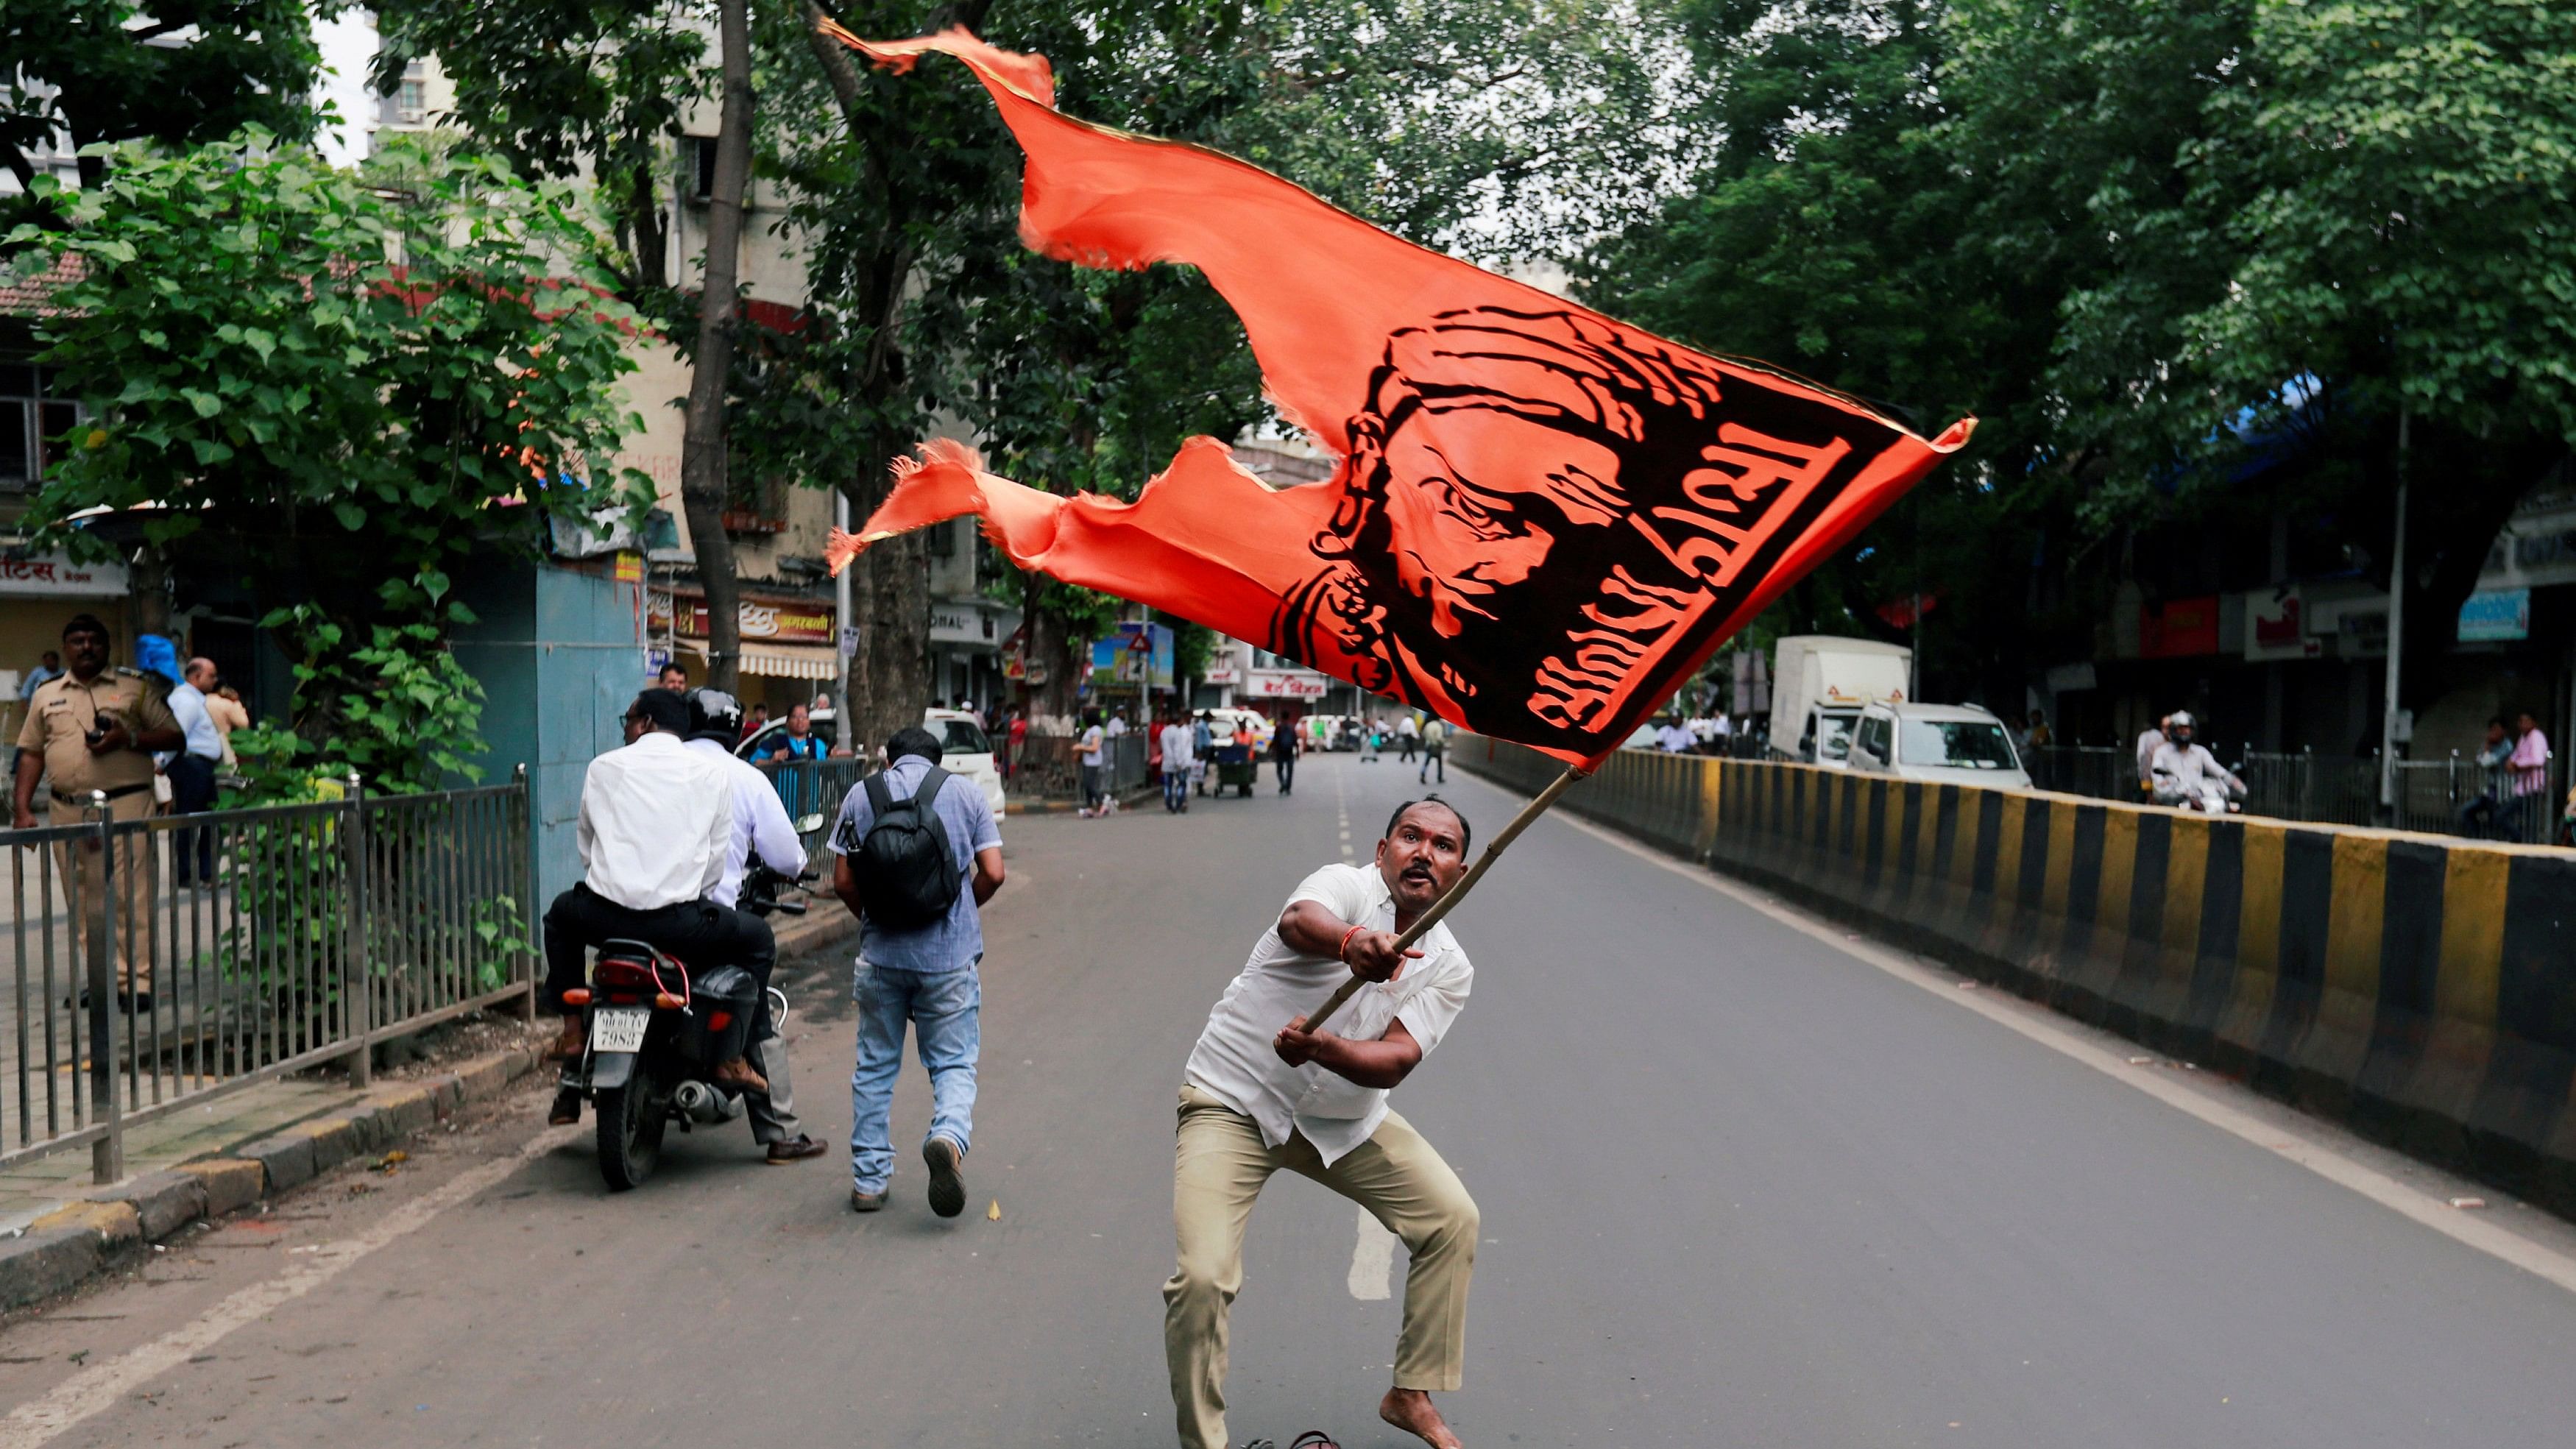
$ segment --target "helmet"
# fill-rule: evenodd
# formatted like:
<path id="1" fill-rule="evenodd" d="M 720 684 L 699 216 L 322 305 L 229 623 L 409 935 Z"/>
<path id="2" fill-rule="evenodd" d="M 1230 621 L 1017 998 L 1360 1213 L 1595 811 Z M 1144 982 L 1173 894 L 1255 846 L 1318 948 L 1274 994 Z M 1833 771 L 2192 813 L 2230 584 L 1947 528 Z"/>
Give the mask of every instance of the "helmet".
<path id="1" fill-rule="evenodd" d="M 689 739 L 713 739 L 730 747 L 740 738 L 743 714 L 741 706 L 732 694 L 712 688 L 701 688 L 689 692 L 686 696 L 689 714 Z"/>
<path id="2" fill-rule="evenodd" d="M 2191 714 L 2187 711 L 2177 711 L 2168 717 L 2167 723 L 2168 729 L 2186 729 L 2193 728 L 2196 722 Z"/>

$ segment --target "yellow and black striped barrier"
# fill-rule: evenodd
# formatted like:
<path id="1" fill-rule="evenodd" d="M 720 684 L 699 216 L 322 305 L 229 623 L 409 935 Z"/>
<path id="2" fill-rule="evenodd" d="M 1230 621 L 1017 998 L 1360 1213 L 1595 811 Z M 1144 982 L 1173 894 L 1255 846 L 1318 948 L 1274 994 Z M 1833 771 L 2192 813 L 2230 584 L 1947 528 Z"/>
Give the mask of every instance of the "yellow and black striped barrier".
<path id="1" fill-rule="evenodd" d="M 2576 852 L 2350 827 L 2207 816 L 2061 795 L 1909 781 L 1806 766 L 1621 752 L 1562 805 L 1671 850 L 1868 924 L 1886 939 L 2431 1158 L 2464 1167 L 2566 1213 L 2576 1202 Z M 1475 738 L 1453 751 L 1453 761 L 1510 785 L 1536 789 L 1559 767 L 1520 747 Z"/>

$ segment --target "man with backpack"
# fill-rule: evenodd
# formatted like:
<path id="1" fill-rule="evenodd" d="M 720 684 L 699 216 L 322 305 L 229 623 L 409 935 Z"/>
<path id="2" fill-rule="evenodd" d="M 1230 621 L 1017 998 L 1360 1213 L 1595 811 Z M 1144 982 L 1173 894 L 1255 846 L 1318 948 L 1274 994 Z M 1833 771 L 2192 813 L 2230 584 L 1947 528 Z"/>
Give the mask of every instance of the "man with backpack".
<path id="1" fill-rule="evenodd" d="M 934 1115 L 921 1151 L 930 1174 L 929 1201 L 936 1215 L 955 1218 L 965 1206 L 962 1162 L 969 1149 L 980 1041 L 978 964 L 984 952 L 978 912 L 1006 878 L 998 826 L 980 789 L 939 769 L 942 746 L 928 731 L 915 727 L 897 731 L 886 744 L 888 767 L 850 790 L 832 837 L 835 893 L 863 925 L 854 985 L 859 1018 L 853 1080 L 852 1209 L 875 1212 L 885 1204 L 894 1162 L 888 1119 L 907 1023 L 932 1086 Z"/>

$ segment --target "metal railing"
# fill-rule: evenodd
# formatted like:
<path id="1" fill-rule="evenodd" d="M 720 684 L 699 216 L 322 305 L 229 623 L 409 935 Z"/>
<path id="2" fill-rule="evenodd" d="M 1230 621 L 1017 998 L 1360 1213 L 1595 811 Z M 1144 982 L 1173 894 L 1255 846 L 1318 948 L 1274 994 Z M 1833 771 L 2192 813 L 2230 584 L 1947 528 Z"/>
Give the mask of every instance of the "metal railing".
<path id="1" fill-rule="evenodd" d="M 1031 733 L 1014 755 L 1009 787 L 1014 796 L 1033 799 L 1077 800 L 1082 794 L 1079 739 Z M 1151 783 L 1148 742 L 1142 732 L 1133 730 L 1105 743 L 1103 788 L 1115 795 L 1141 789 Z"/>
<path id="2" fill-rule="evenodd" d="M 523 769 L 509 784 L 412 795 L 368 796 L 355 780 L 331 783 L 322 802 L 117 820 L 106 797 L 94 795 L 80 822 L 0 832 L 9 860 L 4 949 L 10 960 L 0 1043 L 0 1166 L 85 1143 L 101 1183 L 121 1177 L 126 1129 L 211 1096 L 338 1059 L 355 1085 L 367 1085 L 374 1044 L 489 1005 L 531 997 L 535 974 L 528 782 Z"/>
<path id="3" fill-rule="evenodd" d="M 828 867 L 828 847 L 830 835 L 849 791 L 874 769 L 874 764 L 854 757 L 837 757 L 818 760 L 769 760 L 755 763 L 770 778 L 805 844 L 808 867 Z"/>
<path id="4" fill-rule="evenodd" d="M 2400 760 L 2397 764 L 2397 799 L 2393 815 L 2380 804 L 2380 761 L 2375 754 L 2361 757 L 2248 751 L 2236 757 L 2218 751 L 2222 763 L 2234 758 L 2247 788 L 2245 813 L 2299 822 L 2375 825 L 2529 844 L 2564 844 L 2562 809 L 2566 783 L 2560 762 L 2552 756 L 2533 781 L 2517 781 L 2512 770 L 2483 770 L 2474 759 Z M 2034 753 L 2031 772 L 2036 787 L 2103 800 L 2141 801 L 2134 750 L 2115 747 L 2052 746 Z"/>

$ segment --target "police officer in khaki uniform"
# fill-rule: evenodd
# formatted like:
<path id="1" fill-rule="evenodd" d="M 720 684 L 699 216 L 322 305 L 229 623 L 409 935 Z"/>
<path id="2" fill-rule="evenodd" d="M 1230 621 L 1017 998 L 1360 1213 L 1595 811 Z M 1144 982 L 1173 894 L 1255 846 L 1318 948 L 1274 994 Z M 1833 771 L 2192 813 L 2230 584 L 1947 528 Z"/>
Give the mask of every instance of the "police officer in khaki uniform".
<path id="1" fill-rule="evenodd" d="M 45 777 L 51 795 L 51 825 L 85 824 L 93 790 L 105 792 L 115 821 L 141 820 L 154 810 L 152 751 L 178 749 L 185 739 L 161 689 L 149 677 L 130 669 L 108 667 L 110 636 L 104 623 L 85 613 L 66 623 L 62 637 L 68 672 L 34 691 L 20 736 L 13 819 L 16 828 L 34 827 L 33 798 L 39 776 Z M 150 1009 L 152 954 L 147 936 L 157 881 L 150 841 L 139 832 L 119 837 L 113 869 L 123 895 L 115 942 L 120 996 L 130 995 L 136 1009 Z M 88 960 L 99 959 L 105 922 L 101 902 L 110 880 L 95 840 L 58 842 L 59 867 L 77 899 Z"/>

